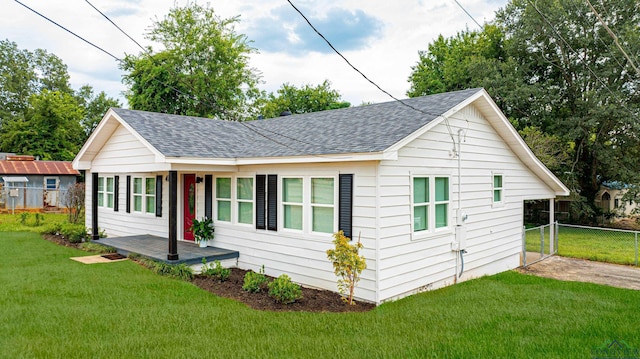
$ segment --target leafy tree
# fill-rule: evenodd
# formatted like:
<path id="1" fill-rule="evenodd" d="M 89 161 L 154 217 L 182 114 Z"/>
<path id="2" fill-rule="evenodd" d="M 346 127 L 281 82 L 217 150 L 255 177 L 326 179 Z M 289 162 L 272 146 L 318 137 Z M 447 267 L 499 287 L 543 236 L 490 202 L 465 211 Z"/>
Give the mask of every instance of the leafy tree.
<path id="1" fill-rule="evenodd" d="M 235 120 L 254 118 L 255 110 L 251 104 L 261 95 L 256 86 L 259 80 L 255 70 L 249 67 L 249 55 L 255 52 L 244 35 L 236 33 L 234 26 L 239 22 L 238 17 L 222 19 L 217 16 L 212 8 L 201 6 L 195 3 L 189 3 L 183 7 L 174 7 L 163 19 L 155 21 L 146 35 L 148 39 L 160 43 L 164 49 L 154 53 L 150 47 L 148 52 L 126 56 L 120 67 L 128 73 L 124 76 L 124 82 L 130 87 L 127 96 L 130 107 L 134 109 Z"/>
<path id="2" fill-rule="evenodd" d="M 339 92 L 330 88 L 331 83 L 326 79 L 323 83 L 316 86 L 306 85 L 300 88 L 294 86 L 287 83 L 283 84 L 276 94 L 270 93 L 262 106 L 261 113 L 266 118 L 271 118 L 279 116 L 283 111 L 289 111 L 293 114 L 297 114 L 321 111 L 325 110 L 349 107 L 351 103 L 342 101 Z"/>
<path id="3" fill-rule="evenodd" d="M 335 274 L 340 278 L 337 282 L 338 288 L 343 300 L 350 305 L 355 304 L 353 299 L 355 288 L 361 277 L 361 273 L 366 267 L 366 259 L 358 253 L 363 246 L 359 238 L 357 243 L 351 244 L 350 239 L 344 235 L 343 231 L 335 232 L 333 242 L 335 247 L 326 251 L 328 259 L 332 262 Z"/>
<path id="4" fill-rule="evenodd" d="M 594 204 L 595 195 L 603 181 L 620 180 L 630 183 L 639 183 L 640 159 L 637 152 L 640 145 L 639 131 L 640 75 L 633 70 L 612 39 L 585 2 L 578 0 L 511 0 L 504 9 L 498 11 L 495 22 L 485 26 L 481 32 L 465 31 L 449 39 L 439 38 L 424 52 L 420 52 L 420 61 L 413 69 L 409 94 L 413 96 L 479 86 L 485 87 L 516 127 L 530 136 L 528 143 L 536 150 L 535 140 L 542 136 L 561 144 L 548 154 L 561 153 L 572 156 L 568 161 L 553 162 L 558 156 L 541 156 L 557 174 L 569 172 L 578 192 L 597 214 L 597 209 Z M 640 54 L 640 3 L 634 0 L 594 2 L 596 9 L 631 54 Z"/>
<path id="5" fill-rule="evenodd" d="M 72 160 L 82 144 L 83 134 L 80 121 L 85 115 L 84 109 L 80 106 L 72 95 L 56 91 L 50 91 L 45 89 L 39 94 L 35 94 L 30 97 L 29 106 L 24 115 L 7 120 L 4 124 L 0 136 L 0 147 L 14 152 L 35 155 L 40 157 L 44 160 Z"/>
<path id="6" fill-rule="evenodd" d="M 85 141 L 96 127 L 110 107 L 117 108 L 122 106 L 118 100 L 113 98 L 108 97 L 106 93 L 103 91 L 94 96 L 94 91 L 92 87 L 88 85 L 84 85 L 76 93 L 76 97 L 79 103 L 85 110 L 85 116 L 81 121 L 81 125 L 83 129 Z"/>
<path id="7" fill-rule="evenodd" d="M 37 48 L 34 52 L 19 49 L 17 44 L 8 40 L 0 40 L 0 105 L 0 120 L 23 114 L 27 107 L 30 96 L 43 90 L 56 91 L 67 93 L 72 93 L 69 82 L 69 77 L 66 66 L 59 57 Z"/>

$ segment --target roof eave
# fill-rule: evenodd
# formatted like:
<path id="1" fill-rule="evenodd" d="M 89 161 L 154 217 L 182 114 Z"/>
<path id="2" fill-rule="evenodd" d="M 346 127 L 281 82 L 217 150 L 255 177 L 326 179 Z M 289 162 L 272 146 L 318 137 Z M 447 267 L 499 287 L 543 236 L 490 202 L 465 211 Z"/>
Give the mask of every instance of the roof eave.
<path id="1" fill-rule="evenodd" d="M 317 163 L 367 161 L 392 160 L 397 159 L 397 151 L 392 151 L 388 150 L 379 152 L 357 153 L 333 154 L 325 154 L 298 156 L 284 156 L 237 158 L 209 158 L 187 157 L 166 157 L 165 162 L 173 164 L 208 165 L 230 166 L 251 165 L 276 164 L 305 163 Z"/>

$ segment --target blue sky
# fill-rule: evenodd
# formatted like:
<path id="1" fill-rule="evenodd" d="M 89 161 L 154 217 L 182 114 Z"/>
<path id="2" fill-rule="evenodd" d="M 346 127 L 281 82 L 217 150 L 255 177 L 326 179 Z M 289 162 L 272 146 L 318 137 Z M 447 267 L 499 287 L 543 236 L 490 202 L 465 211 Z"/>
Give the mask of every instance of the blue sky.
<path id="1" fill-rule="evenodd" d="M 291 0 L 351 63 L 379 85 L 397 97 L 404 98 L 409 86 L 407 79 L 418 58 L 418 51 L 426 49 L 428 44 L 440 34 L 450 36 L 466 28 L 475 29 L 476 25 L 453 0 Z M 283 82 L 299 86 L 306 84 L 316 85 L 328 79 L 347 101 L 355 105 L 365 102 L 381 102 L 391 100 L 361 77 L 333 52 L 286 0 L 236 0 L 208 2 L 222 18 L 240 16 L 236 31 L 247 35 L 259 52 L 251 56 L 251 65 L 259 71 L 262 77 L 261 89 L 274 92 Z M 0 19 L 0 39 L 8 39 L 17 43 L 19 47 L 32 50 L 40 47 L 59 56 L 68 65 L 73 88 L 88 84 L 124 101 L 122 94 L 125 88 L 120 81 L 122 73 L 113 59 L 52 25 L 13 1 L 4 4 Z M 140 49 L 103 18 L 83 0 L 21 0 L 22 2 L 119 57 L 129 53 L 138 53 Z M 174 0 L 90 0 L 93 5 L 110 16 L 112 20 L 144 46 L 154 45 L 143 37 L 153 19 L 163 17 L 174 4 Z M 506 4 L 507 0 L 457 0 L 481 23 L 493 20 L 495 11 Z M 187 0 L 178 0 L 177 5 L 183 5 Z"/>

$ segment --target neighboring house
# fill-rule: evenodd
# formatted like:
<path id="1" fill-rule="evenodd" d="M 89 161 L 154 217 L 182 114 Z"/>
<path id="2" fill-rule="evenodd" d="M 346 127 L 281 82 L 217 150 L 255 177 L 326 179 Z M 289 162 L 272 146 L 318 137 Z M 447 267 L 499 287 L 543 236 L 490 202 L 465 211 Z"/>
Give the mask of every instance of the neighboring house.
<path id="1" fill-rule="evenodd" d="M 522 244 L 524 200 L 543 199 L 551 201 L 558 195 L 569 195 L 568 189 L 536 158 L 484 89 L 473 89 L 391 102 L 241 123 L 121 109 L 110 109 L 74 160 L 74 168 L 87 171 L 87 224 L 97 238 L 98 226 L 111 237 L 148 234 L 168 238 L 168 259 L 178 259 L 176 240 L 194 240 L 188 229 L 191 219 L 206 216 L 214 218 L 217 233 L 212 245 L 239 252 L 238 267 L 256 270 L 264 265 L 268 275 L 286 274 L 303 285 L 335 290 L 337 281 L 325 251 L 332 247 L 332 234 L 340 229 L 355 240 L 361 239 L 367 267 L 356 291 L 356 297 L 378 303 L 480 276 L 498 273 L 519 266 Z"/>
<path id="2" fill-rule="evenodd" d="M 76 183 L 77 176 L 81 173 L 72 168 L 72 163 L 67 161 L 43 161 L 37 160 L 32 156 L 19 156 L 11 154 L 1 154 L 4 159 L 0 160 L 0 209 L 8 210 L 17 209 L 35 209 L 54 210 L 64 207 L 62 197 L 70 186 Z"/>
<path id="3" fill-rule="evenodd" d="M 637 207 L 637 203 L 630 201 L 624 201 L 623 198 L 624 194 L 628 191 L 627 185 L 619 182 L 605 182 L 600 186 L 600 190 L 596 195 L 596 205 L 603 209 L 604 211 L 615 212 L 623 216 L 631 216 Z"/>

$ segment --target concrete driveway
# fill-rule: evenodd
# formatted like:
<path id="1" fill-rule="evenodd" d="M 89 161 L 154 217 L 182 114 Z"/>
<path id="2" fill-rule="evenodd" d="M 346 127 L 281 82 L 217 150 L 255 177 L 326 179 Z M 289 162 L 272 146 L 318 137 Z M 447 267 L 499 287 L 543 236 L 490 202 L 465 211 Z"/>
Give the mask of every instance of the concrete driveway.
<path id="1" fill-rule="evenodd" d="M 521 272 L 560 280 L 571 281 L 588 282 L 622 288 L 640 290 L 640 268 L 636 267 L 590 261 L 586 260 L 562 257 L 556 255 L 518 270 Z"/>

